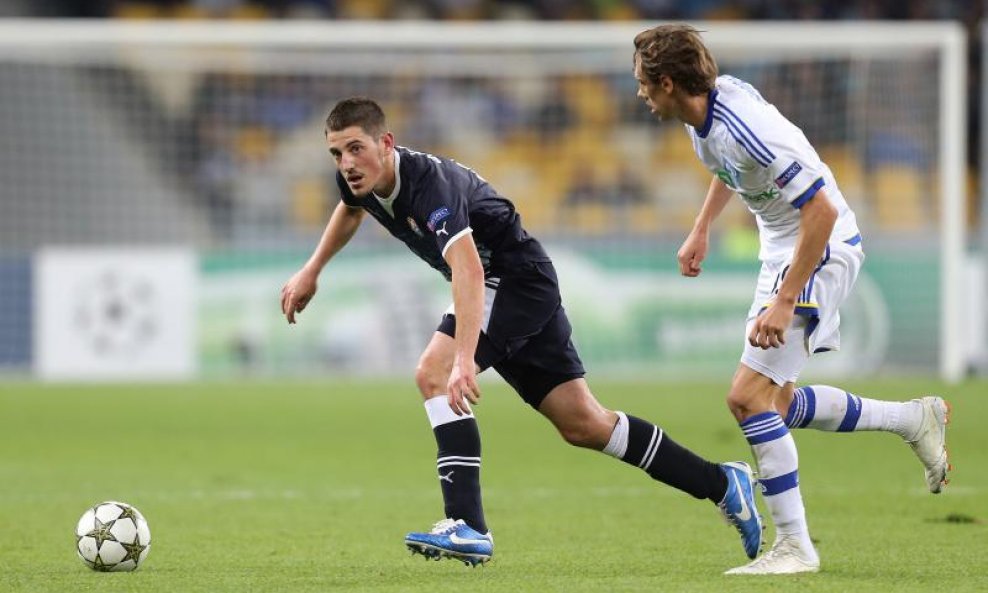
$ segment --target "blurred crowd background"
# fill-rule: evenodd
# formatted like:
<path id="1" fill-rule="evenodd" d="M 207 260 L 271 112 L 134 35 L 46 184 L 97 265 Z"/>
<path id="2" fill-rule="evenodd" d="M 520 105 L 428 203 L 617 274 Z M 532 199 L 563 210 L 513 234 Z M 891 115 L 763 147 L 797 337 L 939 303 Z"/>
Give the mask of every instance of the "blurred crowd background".
<path id="1" fill-rule="evenodd" d="M 788 21 L 949 21 L 962 23 L 968 33 L 968 150 L 965 179 L 972 245 L 981 237 L 979 205 L 981 2 L 954 0 L 571 0 L 94 0 L 0 0 L 0 17 L 75 18 L 91 33 L 120 32 L 115 23 L 349 23 L 347 29 L 305 27 L 318 36 L 295 40 L 293 27 L 233 28 L 247 34 L 237 42 L 215 42 L 210 27 L 159 29 L 115 38 L 59 43 L 66 29 L 8 26 L 12 41 L 0 53 L 0 327 L 0 367 L 38 367 L 32 322 L 36 255 L 54 246 L 130 247 L 176 245 L 195 251 L 199 301 L 196 350 L 199 369 L 212 377 L 245 369 L 276 373 L 336 369 L 388 372 L 413 365 L 424 336 L 432 333 L 432 307 L 449 304 L 447 291 L 430 276 L 391 282 L 412 272 L 379 225 L 365 225 L 348 250 L 352 269 L 340 262 L 323 309 L 310 310 L 304 338 L 286 333 L 270 292 L 311 252 L 339 195 L 322 132 L 328 109 L 342 97 L 363 93 L 381 101 L 399 144 L 453 158 L 476 170 L 519 207 L 526 228 L 548 243 L 573 287 L 567 305 L 581 331 L 581 350 L 597 368 L 675 373 L 688 368 L 731 369 L 736 361 L 735 307 L 747 305 L 758 248 L 752 217 L 740 206 L 726 209 L 714 233 L 703 296 L 678 291 L 674 254 L 694 219 L 710 180 L 679 123 L 657 122 L 636 96 L 630 36 L 607 48 L 534 44 L 550 21 L 615 23 L 666 20 L 723 23 L 774 21 L 785 34 Z M 869 271 L 859 302 L 849 305 L 847 347 L 827 372 L 870 373 L 880 368 L 932 371 L 938 360 L 941 301 L 941 66 L 938 51 L 911 43 L 889 50 L 759 52 L 760 38 L 716 54 L 722 71 L 750 82 L 802 129 L 833 170 L 868 239 Z M 376 43 L 404 23 L 496 22 L 520 23 L 524 41 L 501 44 L 500 29 L 487 28 L 483 47 Z M 122 329 L 120 301 L 109 283 L 104 326 Z M 144 37 L 182 29 L 199 40 L 178 45 Z M 962 289 L 973 304 L 983 302 L 976 274 Z M 985 358 L 983 332 L 971 332 L 969 350 Z M 359 35 L 359 43 L 322 38 L 334 30 Z M 147 309 L 143 291 L 132 304 L 138 312 Z M 953 307 L 975 317 L 982 307 Z M 362 273 L 371 261 L 382 274 Z M 102 303 L 85 293 L 75 301 Z"/>
<path id="2" fill-rule="evenodd" d="M 190 84 L 182 110 L 169 109 L 146 76 L 124 70 L 92 72 L 94 80 L 104 79 L 106 102 L 113 102 L 123 88 L 129 102 L 116 110 L 143 122 L 135 128 L 153 132 L 157 166 L 178 180 L 179 191 L 204 209 L 210 226 L 207 245 L 256 244 L 258 236 L 297 237 L 302 245 L 318 232 L 338 195 L 325 154 L 313 151 L 311 142 L 328 107 L 342 96 L 364 93 L 384 101 L 399 143 L 453 157 L 477 169 L 520 205 L 528 225 L 541 234 L 593 235 L 679 233 L 691 223 L 707 177 L 696 162 L 686 136 L 670 125 L 657 125 L 637 99 L 631 74 L 561 74 L 533 85 L 510 78 L 391 73 L 355 79 L 293 73 L 250 73 L 205 69 Z M 784 2 L 765 0 L 253 0 L 5 0 L 1 16 L 173 19 L 268 20 L 272 19 L 481 21 L 486 20 L 628 20 L 651 19 L 718 20 L 955 20 L 964 23 L 969 33 L 969 220 L 978 221 L 977 179 L 980 115 L 980 37 L 977 26 L 984 13 L 983 3 L 961 0 L 803 0 Z M 805 131 L 835 171 L 847 194 L 862 199 L 856 206 L 866 221 L 891 231 L 924 231 L 935 225 L 936 205 L 930 205 L 937 143 L 927 122 L 916 122 L 915 106 L 936 102 L 935 76 L 917 69 L 891 66 L 870 71 L 883 93 L 865 96 L 860 110 L 841 102 L 853 92 L 849 62 L 822 60 L 757 68 L 732 65 L 728 56 L 720 56 L 722 69 L 750 81 Z M 922 96 L 899 102 L 887 91 L 890 87 Z M 743 227 L 748 219 L 741 212 L 733 223 Z M 602 149 L 602 144 L 620 145 L 621 150 Z"/>
<path id="3" fill-rule="evenodd" d="M 515 19 L 574 20 L 691 19 L 845 19 L 866 20 L 889 19 L 955 19 L 976 23 L 984 9 L 980 2 L 968 0 L 791 0 L 783 2 L 768 0 L 253 0 L 26 0 L 14 1 L 24 13 L 41 16 L 93 17 L 236 18 L 425 19 L 460 20 Z"/>

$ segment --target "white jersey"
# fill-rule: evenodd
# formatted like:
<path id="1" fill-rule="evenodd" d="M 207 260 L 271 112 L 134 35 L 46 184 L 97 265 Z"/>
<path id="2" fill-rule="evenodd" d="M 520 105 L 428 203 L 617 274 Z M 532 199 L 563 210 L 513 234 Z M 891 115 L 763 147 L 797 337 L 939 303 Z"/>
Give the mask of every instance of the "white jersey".
<path id="1" fill-rule="evenodd" d="M 727 75 L 717 77 L 715 88 L 710 94 L 708 112 L 702 129 L 686 126 L 696 152 L 703 164 L 741 197 L 757 220 L 761 245 L 759 257 L 762 261 L 774 261 L 790 258 L 795 247 L 800 221 L 799 208 L 822 188 L 839 213 L 830 240 L 845 241 L 859 235 L 854 213 L 848 206 L 829 167 L 822 161 L 801 130 L 787 119 L 749 84 Z"/>

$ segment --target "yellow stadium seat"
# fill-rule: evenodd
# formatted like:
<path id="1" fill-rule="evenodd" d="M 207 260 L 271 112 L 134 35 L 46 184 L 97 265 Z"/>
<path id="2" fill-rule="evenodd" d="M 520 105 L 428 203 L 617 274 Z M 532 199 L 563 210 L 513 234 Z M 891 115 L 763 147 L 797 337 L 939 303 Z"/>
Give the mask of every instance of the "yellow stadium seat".
<path id="1" fill-rule="evenodd" d="M 117 18 L 132 20 L 153 19 L 160 18 L 162 14 L 159 8 L 152 3 L 140 2 L 123 2 L 116 6 L 113 12 L 113 16 Z"/>
<path id="2" fill-rule="evenodd" d="M 603 126 L 610 126 L 615 125 L 619 111 L 614 103 L 612 93 L 603 79 L 597 76 L 587 75 L 573 75 L 562 80 L 562 88 L 569 103 L 575 112 L 578 124 L 582 125 Z"/>
<path id="3" fill-rule="evenodd" d="M 661 230 L 661 220 L 655 204 L 647 204 L 630 205 L 623 208 L 621 214 L 624 219 L 623 226 L 632 233 L 639 234 L 654 234 Z"/>
<path id="4" fill-rule="evenodd" d="M 935 196 L 930 193 L 936 189 L 931 186 L 930 179 L 915 168 L 899 165 L 881 166 L 867 175 L 867 194 L 873 213 L 872 220 L 883 228 L 893 230 L 916 230 L 925 228 L 934 223 L 937 208 Z"/>
<path id="5" fill-rule="evenodd" d="M 172 18 L 182 20 L 201 20 L 209 18 L 209 13 L 199 6 L 188 4 L 181 4 L 174 7 L 168 15 Z"/>
<path id="6" fill-rule="evenodd" d="M 388 0 L 341 0 L 338 5 L 338 10 L 339 18 L 343 19 L 360 20 L 380 20 L 388 18 L 391 4 Z"/>
<path id="7" fill-rule="evenodd" d="M 323 227 L 326 223 L 330 207 L 328 203 L 330 192 L 324 177 L 312 177 L 297 180 L 292 188 L 291 209 L 293 222 L 300 228 L 307 229 Z"/>
<path id="8" fill-rule="evenodd" d="M 576 232 L 582 235 L 589 235 L 594 236 L 606 234 L 615 228 L 613 217 L 613 208 L 602 204 L 588 203 L 567 207 L 566 222 L 573 227 Z"/>
<path id="9" fill-rule="evenodd" d="M 857 152 L 845 145 L 827 146 L 819 150 L 820 157 L 830 168 L 834 174 L 838 184 L 845 196 L 859 196 L 863 194 L 865 178 L 862 163 L 862 158 Z M 850 205 L 854 208 L 854 204 Z"/>
<path id="10" fill-rule="evenodd" d="M 238 131 L 236 138 L 235 145 L 238 156 L 248 161 L 254 162 L 263 161 L 270 157 L 274 148 L 274 138 L 272 132 L 266 128 L 259 126 L 248 126 Z"/>
<path id="11" fill-rule="evenodd" d="M 263 20 L 271 18 L 271 14 L 264 6 L 256 4 L 245 4 L 233 7 L 226 15 L 229 18 L 235 20 Z"/>

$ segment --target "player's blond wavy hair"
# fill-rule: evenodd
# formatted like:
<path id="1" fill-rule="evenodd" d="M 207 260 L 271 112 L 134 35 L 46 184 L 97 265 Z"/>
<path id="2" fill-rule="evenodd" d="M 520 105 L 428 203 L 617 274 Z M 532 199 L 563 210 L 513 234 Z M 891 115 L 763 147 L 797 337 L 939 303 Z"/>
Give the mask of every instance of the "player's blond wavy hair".
<path id="1" fill-rule="evenodd" d="M 697 29 L 685 24 L 665 24 L 643 31 L 634 38 L 635 58 L 641 58 L 642 72 L 647 82 L 657 83 L 661 75 L 666 75 L 679 87 L 691 95 L 703 95 L 713 89 L 718 72 L 717 64 L 702 40 Z"/>

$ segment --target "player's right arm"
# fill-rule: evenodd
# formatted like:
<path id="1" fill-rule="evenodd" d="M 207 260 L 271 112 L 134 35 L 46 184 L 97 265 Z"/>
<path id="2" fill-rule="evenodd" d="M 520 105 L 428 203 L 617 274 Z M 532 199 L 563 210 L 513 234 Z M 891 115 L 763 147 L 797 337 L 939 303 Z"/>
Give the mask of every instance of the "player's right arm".
<path id="1" fill-rule="evenodd" d="M 295 323 L 295 314 L 302 312 L 317 290 L 317 279 L 322 269 L 351 239 L 360 225 L 365 214 L 364 209 L 350 206 L 341 201 L 335 209 L 314 252 L 304 266 L 290 278 L 281 290 L 281 308 L 289 324 Z"/>
<path id="2" fill-rule="evenodd" d="M 697 217 L 690 233 L 677 253 L 681 274 L 690 277 L 697 277 L 701 271 L 701 263 L 705 258 L 709 245 L 709 232 L 710 226 L 723 210 L 733 194 L 733 190 L 726 185 L 720 178 L 715 176 L 712 180 L 700 212 Z"/>

